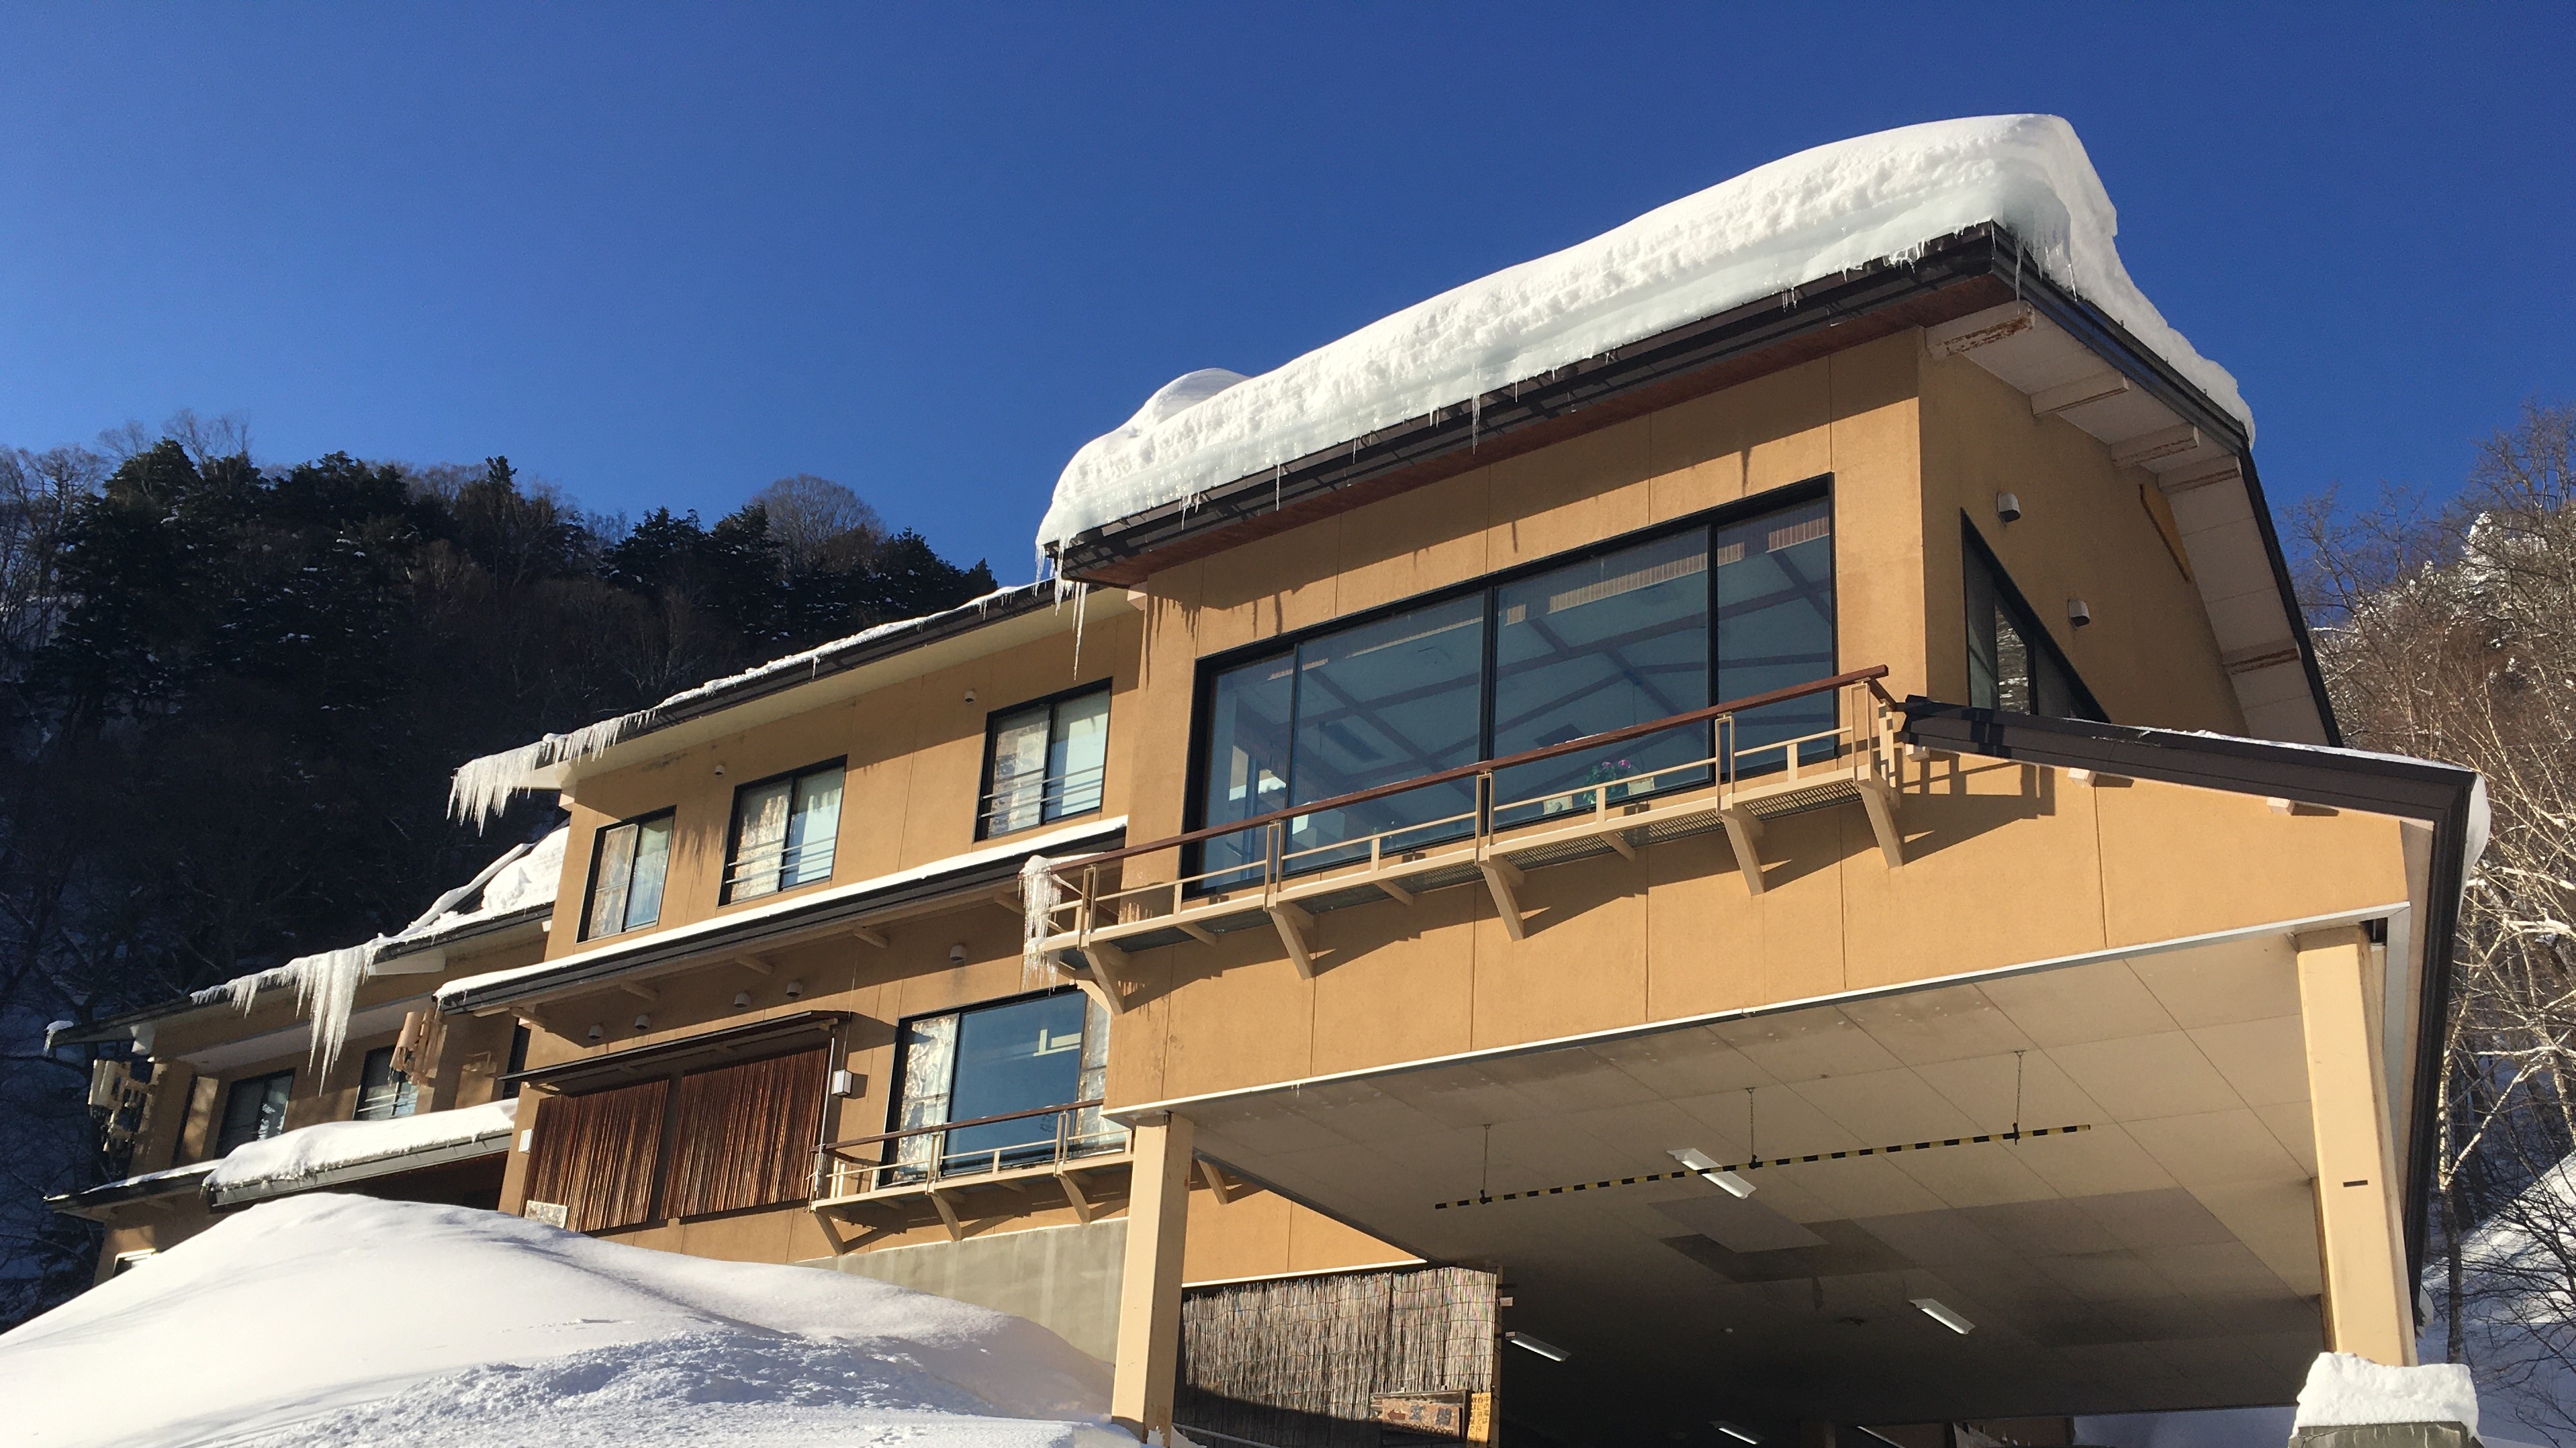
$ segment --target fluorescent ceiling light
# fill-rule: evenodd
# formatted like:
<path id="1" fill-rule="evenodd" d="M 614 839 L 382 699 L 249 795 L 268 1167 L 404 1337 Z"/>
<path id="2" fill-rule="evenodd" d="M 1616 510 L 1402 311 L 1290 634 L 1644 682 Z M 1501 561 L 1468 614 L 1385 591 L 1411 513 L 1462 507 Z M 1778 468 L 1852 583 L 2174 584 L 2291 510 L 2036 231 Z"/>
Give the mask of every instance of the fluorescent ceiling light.
<path id="1" fill-rule="evenodd" d="M 1928 1316 L 1954 1332 L 1964 1335 L 1974 1331 L 1974 1324 L 1955 1311 L 1934 1298 L 1922 1297 L 1910 1299 L 1911 1304 Z"/>
<path id="2" fill-rule="evenodd" d="M 1514 1331 L 1504 1333 L 1505 1341 L 1554 1362 L 1565 1362 L 1569 1355 L 1565 1350 L 1527 1334 Z"/>
<path id="3" fill-rule="evenodd" d="M 1712 1420 L 1712 1424 L 1720 1433 L 1747 1444 L 1757 1444 L 1761 1441 L 1759 1437 L 1750 1431 L 1732 1423 L 1720 1420 Z"/>
<path id="4" fill-rule="evenodd" d="M 1737 1198 L 1748 1198 L 1756 1189 L 1751 1182 L 1734 1172 L 1728 1170 L 1702 1152 L 1694 1148 L 1672 1149 L 1669 1154 L 1684 1166 Z"/>

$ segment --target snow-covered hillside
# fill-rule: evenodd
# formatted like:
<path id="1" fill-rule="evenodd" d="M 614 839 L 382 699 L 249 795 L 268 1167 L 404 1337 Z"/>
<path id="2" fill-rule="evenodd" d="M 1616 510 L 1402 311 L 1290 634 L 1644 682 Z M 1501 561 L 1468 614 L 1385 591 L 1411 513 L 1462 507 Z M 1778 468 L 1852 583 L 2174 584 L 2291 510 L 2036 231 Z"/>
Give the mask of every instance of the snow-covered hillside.
<path id="1" fill-rule="evenodd" d="M 492 1212 L 320 1193 L 256 1206 L 0 1338 L 0 1419 L 13 1446 L 316 1448 L 329 1445 L 615 1444 L 630 1448 L 749 1448 L 901 1442 L 927 1448 L 1134 1448 L 1135 1439 L 1106 1425 L 1107 1368 L 1036 1325 L 1009 1315 L 826 1270 L 713 1261 L 612 1244 Z"/>

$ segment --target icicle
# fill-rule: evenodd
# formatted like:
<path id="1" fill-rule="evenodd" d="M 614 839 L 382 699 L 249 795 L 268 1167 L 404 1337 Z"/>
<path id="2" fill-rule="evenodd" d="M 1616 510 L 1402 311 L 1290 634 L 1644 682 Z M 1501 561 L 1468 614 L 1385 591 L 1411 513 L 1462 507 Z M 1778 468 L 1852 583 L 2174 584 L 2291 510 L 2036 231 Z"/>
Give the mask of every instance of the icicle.
<path id="1" fill-rule="evenodd" d="M 311 1021 L 312 1043 L 308 1058 L 319 1076 L 326 1077 L 342 1052 L 358 985 L 368 974 L 376 949 L 384 937 L 366 943 L 292 961 L 287 968 L 297 987 L 297 1006 Z"/>
<path id="2" fill-rule="evenodd" d="M 1078 683 L 1081 677 L 1081 655 L 1085 620 L 1087 616 L 1087 600 L 1091 585 L 1086 582 L 1078 585 L 1075 601 L 1076 616 L 1074 624 L 1073 679 Z"/>
<path id="3" fill-rule="evenodd" d="M 1274 498 L 1273 503 L 1274 513 L 1281 509 L 1282 486 L 1284 477 L 1284 464 L 1274 464 Z"/>
<path id="4" fill-rule="evenodd" d="M 1053 915 L 1061 903 L 1061 889 L 1052 872 L 1052 863 L 1044 856 L 1031 856 L 1023 866 L 1020 883 L 1024 919 L 1023 990 L 1034 990 L 1053 984 L 1055 977 L 1055 963 L 1044 947 L 1044 940 L 1054 932 Z"/>
<path id="5" fill-rule="evenodd" d="M 451 780 L 450 817 L 483 828 L 507 808 L 516 795 L 548 787 L 552 782 L 541 773 L 559 765 L 576 763 L 603 753 L 651 717 L 649 710 L 592 723 L 568 734 L 549 734 L 530 744 L 466 762 L 456 770 Z"/>

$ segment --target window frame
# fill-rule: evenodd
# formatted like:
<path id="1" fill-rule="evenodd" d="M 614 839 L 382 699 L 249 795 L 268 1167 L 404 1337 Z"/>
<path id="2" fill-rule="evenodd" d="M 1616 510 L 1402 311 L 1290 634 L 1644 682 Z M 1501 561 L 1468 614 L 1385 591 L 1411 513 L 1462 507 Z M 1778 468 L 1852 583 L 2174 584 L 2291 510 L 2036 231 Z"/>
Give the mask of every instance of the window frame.
<path id="1" fill-rule="evenodd" d="M 380 1121 L 402 1119 L 419 1113 L 418 1092 L 421 1084 L 408 1073 L 394 1068 L 391 1063 L 397 1047 L 388 1044 L 362 1053 L 356 1098 L 351 1119 L 355 1121 Z M 376 1115 L 369 1115 L 367 1076 L 380 1058 L 384 1063 L 388 1078 L 385 1089 L 390 1089 L 389 1110 Z"/>
<path id="2" fill-rule="evenodd" d="M 1048 754 L 1055 748 L 1056 711 L 1064 704 L 1095 693 L 1110 696 L 1115 680 L 1111 675 L 1099 679 L 987 712 L 982 763 L 975 800 L 975 840 L 980 841 L 1005 838 L 1062 821 L 1098 814 L 1106 807 L 1105 775 L 1106 760 L 1104 751 L 1102 798 L 1085 810 L 1047 816 L 1042 796 L 1046 780 L 1042 778 L 1040 816 L 1036 822 L 1010 831 L 993 832 L 988 804 L 993 791 L 1001 722 L 1008 716 L 1023 714 L 1042 707 L 1048 711 Z"/>
<path id="3" fill-rule="evenodd" d="M 659 809 L 609 822 L 595 829 L 586 873 L 587 881 L 577 922 L 577 939 L 584 942 L 609 939 L 658 927 L 662 902 L 667 902 L 669 893 L 668 856 L 666 852 L 664 890 L 652 921 L 602 933 L 592 933 L 592 918 L 600 882 L 600 872 L 606 836 L 615 830 L 632 826 L 640 827 L 659 819 L 669 818 L 675 822 L 671 833 L 676 844 L 676 807 L 666 806 Z M 632 862 L 630 858 L 628 887 L 632 888 Z"/>
<path id="4" fill-rule="evenodd" d="M 1231 671 L 1265 658 L 1292 654 L 1310 639 L 1367 626 L 1381 619 L 1478 594 L 1484 595 L 1477 763 L 1493 760 L 1497 629 L 1494 624 L 1496 594 L 1514 583 L 1671 537 L 1697 532 L 1713 535 L 1718 529 L 1821 500 L 1826 504 L 1828 521 L 1838 519 L 1834 473 L 1828 472 L 1709 509 L 1615 535 L 1574 548 L 1276 635 L 1197 659 L 1190 718 L 1184 822 L 1191 831 L 1208 826 L 1207 772 L 1217 680 Z M 1839 547 L 1835 548 L 1832 593 L 1834 607 L 1831 652 L 1824 677 L 1831 677 L 1842 666 Z M 1719 674 L 1717 613 L 1713 594 L 1707 616 L 1707 677 L 1713 694 Z M 1201 846 L 1193 845 L 1183 871 L 1194 874 L 1203 869 Z M 1838 544 L 1840 530 L 1835 526 L 1827 536 Z M 1714 589 L 1715 562 L 1707 570 Z"/>
<path id="5" fill-rule="evenodd" d="M 213 1157 L 220 1158 L 240 1146 L 281 1135 L 290 1129 L 285 1123 L 288 1110 L 292 1104 L 296 1069 L 290 1068 L 234 1078 L 225 1082 L 222 1108 L 214 1123 Z M 249 1137 L 226 1143 L 227 1124 L 232 1114 L 232 1103 L 236 1095 L 246 1087 L 282 1080 L 286 1083 L 286 1096 L 279 1113 L 279 1130 L 272 1134 L 255 1132 Z"/>
<path id="6" fill-rule="evenodd" d="M 2065 717 L 2108 723 L 2110 718 L 2041 615 L 2030 604 L 1990 544 L 1984 538 L 1964 509 L 1961 516 L 1963 543 L 1960 606 L 1962 659 L 1972 663 L 1968 610 L 1969 587 L 1966 569 L 1981 562 L 1994 585 L 1998 604 L 2015 615 L 2014 621 L 2025 634 L 2025 648 L 2036 644 L 2063 675 L 2071 689 L 2080 712 Z M 1969 676 L 1970 705 L 1974 706 L 1973 669 Z M 2034 673 L 2032 685 L 2036 707 L 2037 680 Z"/>
<path id="7" fill-rule="evenodd" d="M 833 867 L 820 878 L 790 886 L 782 883 L 764 893 L 744 898 L 763 901 L 798 890 L 829 883 L 838 873 L 837 837 L 840 818 L 849 812 L 847 755 L 843 755 L 754 779 L 735 787 L 729 807 L 725 852 L 719 882 L 718 904 L 725 907 L 736 903 L 734 878 L 739 855 L 743 800 L 750 793 L 785 781 L 789 789 L 788 827 L 793 828 L 796 785 L 807 777 L 829 771 L 837 771 L 843 776 L 840 815 L 836 816 Z M 782 850 L 780 869 L 785 869 L 785 856 Z"/>
<path id="8" fill-rule="evenodd" d="M 909 1075 L 912 1029 L 920 1022 L 945 1017 L 958 1017 L 961 1033 L 965 1016 L 1071 994 L 1084 996 L 1084 1040 L 1078 1059 L 1074 1100 L 1058 1105 L 1069 1106 L 1081 1101 L 1080 1080 L 1091 1052 L 1090 1030 L 1096 1016 L 1107 1034 L 1114 1035 L 1114 1025 L 1080 986 L 1067 985 L 1027 991 L 903 1016 L 895 1022 L 895 1045 L 889 1078 L 892 1089 L 887 1094 L 885 1131 L 890 1136 L 905 1129 L 902 1123 L 906 1104 L 904 1087 Z M 901 1161 L 900 1142 L 889 1139 L 883 1147 L 883 1166 L 894 1167 Z M 944 1097 L 954 1103 L 958 1062 L 952 1053 Z M 1095 1106 L 1080 1115 L 1105 1130 L 1107 1125 Z M 947 1140 L 943 1131 L 936 1156 L 945 1161 Z M 1126 1148 L 1122 1145 L 1073 1154 L 1098 1154 Z M 952 1115 L 940 1122 L 926 1124 L 943 1127 L 955 1119 Z M 1106 1046 L 1104 1041 L 1102 1054 L 1105 1070 Z"/>

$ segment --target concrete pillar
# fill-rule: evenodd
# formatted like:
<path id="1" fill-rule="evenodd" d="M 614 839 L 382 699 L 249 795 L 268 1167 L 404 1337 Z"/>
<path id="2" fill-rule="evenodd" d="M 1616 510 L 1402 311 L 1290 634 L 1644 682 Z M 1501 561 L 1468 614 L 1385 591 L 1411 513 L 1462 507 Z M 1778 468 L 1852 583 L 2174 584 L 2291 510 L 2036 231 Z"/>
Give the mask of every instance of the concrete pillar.
<path id="1" fill-rule="evenodd" d="M 2378 1032 L 2377 963 L 2371 944 L 2358 928 L 2303 934 L 2295 939 L 2318 1176 L 2316 1185 L 2328 1348 L 2396 1367 L 2415 1364 L 2415 1334 L 2402 1233 L 2402 1197 Z"/>
<path id="2" fill-rule="evenodd" d="M 1133 1162 L 1110 1413 L 1116 1423 L 1143 1438 L 1158 1434 L 1168 1443 L 1173 1411 L 1180 1332 L 1182 1272 L 1193 1143 L 1192 1125 L 1186 1118 L 1167 1116 L 1133 1128 Z"/>

